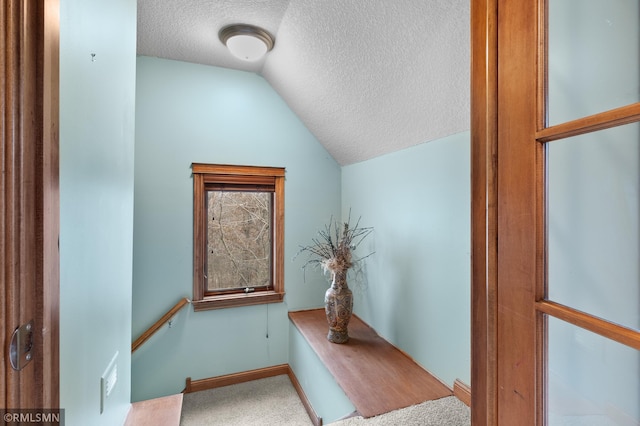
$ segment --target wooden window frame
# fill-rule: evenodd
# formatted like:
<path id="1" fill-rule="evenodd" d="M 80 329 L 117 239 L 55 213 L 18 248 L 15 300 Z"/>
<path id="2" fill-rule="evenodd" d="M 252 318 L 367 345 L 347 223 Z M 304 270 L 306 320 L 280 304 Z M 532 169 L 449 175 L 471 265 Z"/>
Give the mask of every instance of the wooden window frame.
<path id="1" fill-rule="evenodd" d="M 276 167 L 242 166 L 192 163 L 193 191 L 193 294 L 192 304 L 196 311 L 282 302 L 285 294 L 284 289 L 284 189 L 285 169 Z M 267 180 L 272 181 L 274 185 L 273 213 L 272 271 L 273 287 L 268 289 L 245 293 L 226 293 L 217 295 L 205 294 L 206 280 L 204 273 L 206 262 L 206 237 L 207 233 L 206 188 L 208 183 L 249 184 L 263 184 Z"/>

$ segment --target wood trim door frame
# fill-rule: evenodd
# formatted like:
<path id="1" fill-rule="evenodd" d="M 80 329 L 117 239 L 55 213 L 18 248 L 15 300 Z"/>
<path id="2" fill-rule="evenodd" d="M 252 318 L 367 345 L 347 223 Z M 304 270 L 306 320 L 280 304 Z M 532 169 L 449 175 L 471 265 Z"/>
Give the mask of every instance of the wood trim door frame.
<path id="1" fill-rule="evenodd" d="M 541 425 L 540 379 L 537 375 L 543 366 L 542 348 L 538 347 L 543 331 L 536 315 L 535 301 L 544 281 L 544 233 L 544 203 L 542 187 L 544 183 L 544 146 L 535 141 L 539 112 L 538 52 L 540 15 L 539 2 L 515 2 L 507 0 L 471 0 L 472 63 L 471 74 L 472 208 L 472 380 L 472 425 Z"/>
<path id="2" fill-rule="evenodd" d="M 496 270 L 497 266 L 497 184 L 495 162 L 497 153 L 497 0 L 471 0 L 471 7 L 471 223 L 472 274 L 471 303 L 471 381 L 473 388 L 471 402 L 472 422 L 474 426 L 497 424 L 496 384 L 497 380 L 497 357 L 496 353 L 497 325 L 496 307 L 497 287 Z"/>
<path id="3" fill-rule="evenodd" d="M 5 408 L 18 409 L 59 408 L 59 254 L 58 247 L 59 225 L 58 130 L 59 98 L 59 0 L 4 0 L 0 8 L 3 35 L 0 60 L 2 72 L 2 142 L 0 146 L 0 194 L 2 201 L 0 211 L 0 304 L 3 314 L 0 336 L 5 344 L 2 348 L 2 373 L 0 377 L 0 404 Z M 15 328 L 32 320 L 34 325 L 32 359 L 21 371 L 14 370 L 9 363 L 9 341 Z"/>
<path id="4" fill-rule="evenodd" d="M 472 365 L 472 422 L 474 426 L 515 424 L 530 426 L 546 424 L 548 343 L 547 338 L 548 317 L 553 317 L 636 349 L 640 348 L 640 333 L 605 320 L 588 312 L 582 312 L 547 299 L 546 254 L 546 146 L 569 137 L 635 122 L 640 118 L 640 103 L 635 103 L 548 127 L 545 115 L 547 96 L 547 0 L 516 2 L 508 0 L 472 0 L 472 106 Z"/>

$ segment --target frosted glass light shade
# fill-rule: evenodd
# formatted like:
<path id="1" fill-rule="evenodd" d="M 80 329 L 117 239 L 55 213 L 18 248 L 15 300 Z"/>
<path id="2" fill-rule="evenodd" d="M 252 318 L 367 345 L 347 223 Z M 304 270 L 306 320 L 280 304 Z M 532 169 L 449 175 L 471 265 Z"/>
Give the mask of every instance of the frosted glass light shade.
<path id="1" fill-rule="evenodd" d="M 266 44 L 260 39 L 250 35 L 237 35 L 229 38 L 226 43 L 227 47 L 232 54 L 240 59 L 248 61 L 255 61 L 263 57 L 267 50 Z"/>
<path id="2" fill-rule="evenodd" d="M 231 53 L 238 58 L 247 61 L 256 61 L 260 59 L 269 51 L 274 47 L 274 39 L 268 32 L 260 28 L 254 26 L 238 24 L 225 27 L 219 32 L 219 37 L 223 44 L 225 44 Z"/>

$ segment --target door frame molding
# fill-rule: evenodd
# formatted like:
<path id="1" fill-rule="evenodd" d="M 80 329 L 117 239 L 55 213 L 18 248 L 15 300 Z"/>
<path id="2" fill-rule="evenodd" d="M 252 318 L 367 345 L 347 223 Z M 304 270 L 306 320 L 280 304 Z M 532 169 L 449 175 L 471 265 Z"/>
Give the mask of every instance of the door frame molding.
<path id="1" fill-rule="evenodd" d="M 496 312 L 497 278 L 495 272 L 497 268 L 497 183 L 495 162 L 497 153 L 497 0 L 471 0 L 471 240 L 472 258 L 471 297 L 471 380 L 473 392 L 471 401 L 472 423 L 476 426 L 497 424 L 497 404 L 496 400 L 497 366 L 496 344 L 497 336 L 497 317 Z"/>
<path id="2" fill-rule="evenodd" d="M 471 50 L 472 264 L 472 422 L 474 426 L 518 424 L 532 426 L 545 424 L 547 389 L 547 316 L 555 317 L 636 349 L 640 348 L 640 333 L 546 299 L 546 194 L 545 145 L 564 138 L 640 121 L 640 102 L 548 127 L 545 122 L 547 50 L 547 0 L 516 2 L 508 0 L 471 0 Z"/>
<path id="3" fill-rule="evenodd" d="M 59 78 L 59 0 L 4 0 L 0 8 L 3 35 L 1 60 L 3 92 L 2 119 L 4 124 L 0 154 L 3 172 L 0 178 L 0 194 L 4 203 L 0 213 L 1 244 L 0 303 L 4 311 L 1 337 L 5 343 L 15 328 L 32 320 L 35 324 L 33 360 L 19 372 L 12 370 L 7 355 L 8 347 L 2 347 L 3 373 L 0 382 L 0 404 L 6 408 L 59 408 L 59 172 L 58 156 Z"/>
<path id="4" fill-rule="evenodd" d="M 474 426 L 519 424 L 532 426 L 541 423 L 542 413 L 539 402 L 542 392 L 538 372 L 544 361 L 541 339 L 544 323 L 538 320 L 535 308 L 536 297 L 543 287 L 538 284 L 544 281 L 544 234 L 537 232 L 535 238 L 528 238 L 532 229 L 544 229 L 543 168 L 544 147 L 535 141 L 540 105 L 538 72 L 539 2 L 514 2 L 507 0 L 471 0 L 471 79 L 472 261 L 472 422 Z"/>

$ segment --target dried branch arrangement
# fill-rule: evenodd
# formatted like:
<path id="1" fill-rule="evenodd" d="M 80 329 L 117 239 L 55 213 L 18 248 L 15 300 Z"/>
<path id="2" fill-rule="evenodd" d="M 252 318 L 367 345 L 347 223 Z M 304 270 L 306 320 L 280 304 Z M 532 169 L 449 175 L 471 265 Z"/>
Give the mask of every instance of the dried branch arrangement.
<path id="1" fill-rule="evenodd" d="M 300 250 L 296 255 L 296 257 L 305 251 L 309 258 L 302 268 L 305 269 L 309 266 L 317 267 L 321 266 L 324 272 L 329 271 L 333 273 L 337 271 L 345 271 L 350 268 L 353 264 L 373 254 L 373 252 L 354 260 L 352 258 L 352 253 L 373 230 L 373 227 L 359 227 L 360 217 L 353 228 L 350 223 L 351 218 L 349 213 L 348 221 L 341 225 L 331 217 L 330 221 L 323 230 L 319 231 L 317 237 L 312 240 L 312 244 L 307 246 L 300 246 Z"/>

